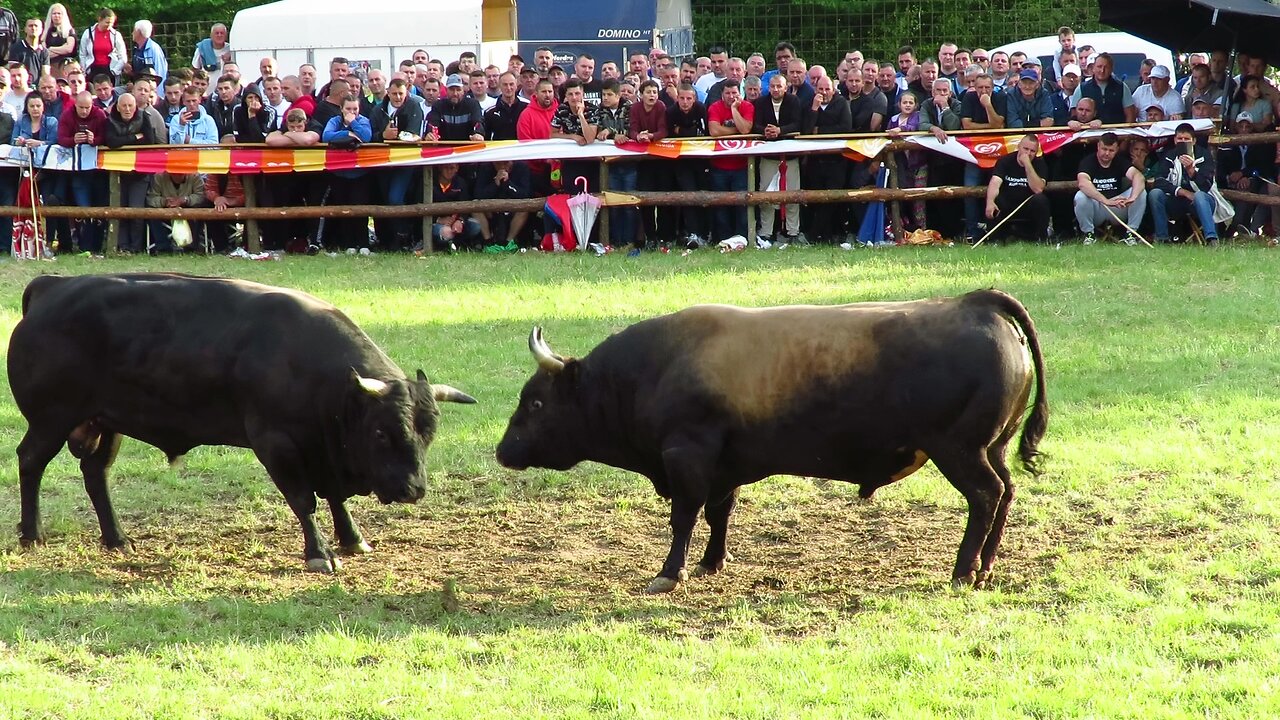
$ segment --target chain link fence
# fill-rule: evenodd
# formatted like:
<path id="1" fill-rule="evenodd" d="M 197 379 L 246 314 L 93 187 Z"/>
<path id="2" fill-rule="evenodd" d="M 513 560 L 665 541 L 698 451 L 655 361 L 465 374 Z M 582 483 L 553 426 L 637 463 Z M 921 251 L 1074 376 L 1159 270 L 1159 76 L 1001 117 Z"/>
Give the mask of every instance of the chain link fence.
<path id="1" fill-rule="evenodd" d="M 1085 3 L 1060 3 L 1055 0 L 921 0 L 912 4 L 898 0 L 846 0 L 835 5 L 817 1 L 742 0 L 733 3 L 722 0 L 693 0 L 693 18 L 699 55 L 714 45 L 724 45 L 732 55 L 745 57 L 752 52 L 761 52 L 771 68 L 774 44 L 785 39 L 796 46 L 799 57 L 831 67 L 849 50 L 860 49 L 868 59 L 895 62 L 898 48 L 905 44 L 917 48 L 917 58 L 935 54 L 942 41 L 953 41 L 963 48 L 989 48 L 1022 39 L 1054 34 L 1061 25 L 1072 26 L 1078 33 L 1110 29 L 1098 22 L 1096 5 Z"/>
<path id="2" fill-rule="evenodd" d="M 166 22 L 158 22 L 154 24 L 154 39 L 164 49 L 171 68 L 189 67 L 195 52 L 196 44 L 209 36 L 210 28 L 218 21 L 230 26 L 230 18 L 223 20 L 213 20 Z"/>

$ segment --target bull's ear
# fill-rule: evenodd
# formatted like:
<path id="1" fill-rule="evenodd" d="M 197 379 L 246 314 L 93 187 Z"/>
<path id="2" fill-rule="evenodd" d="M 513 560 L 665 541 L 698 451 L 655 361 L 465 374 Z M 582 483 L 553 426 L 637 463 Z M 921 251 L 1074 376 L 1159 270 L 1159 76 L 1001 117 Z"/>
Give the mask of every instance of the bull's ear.
<path id="1" fill-rule="evenodd" d="M 430 386 L 434 399 L 439 402 L 452 402 L 466 404 L 474 404 L 477 402 L 474 398 L 459 390 L 448 385 L 438 384 L 432 384 Z"/>
<path id="2" fill-rule="evenodd" d="M 373 378 L 365 378 L 359 375 L 358 371 L 352 368 L 351 373 L 352 379 L 361 390 L 376 397 L 380 397 L 384 396 L 390 391 L 391 387 L 387 382 Z"/>
<path id="3" fill-rule="evenodd" d="M 429 380 L 425 374 L 421 369 L 417 369 L 416 374 L 416 378 L 417 382 L 429 384 Z"/>

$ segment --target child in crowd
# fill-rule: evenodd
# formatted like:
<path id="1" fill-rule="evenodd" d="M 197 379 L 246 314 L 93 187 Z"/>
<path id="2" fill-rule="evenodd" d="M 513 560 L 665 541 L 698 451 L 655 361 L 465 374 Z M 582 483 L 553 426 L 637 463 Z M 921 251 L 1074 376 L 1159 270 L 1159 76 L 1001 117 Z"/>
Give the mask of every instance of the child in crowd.
<path id="1" fill-rule="evenodd" d="M 901 188 L 913 188 L 926 187 L 928 180 L 927 161 L 924 150 L 907 150 L 898 156 L 899 183 Z M 911 93 L 903 93 L 899 99 L 899 113 L 892 116 L 886 132 L 894 135 L 906 132 L 915 132 L 919 130 L 920 117 L 916 96 Z M 909 223 L 911 230 L 926 228 L 924 201 L 915 201 L 910 204 Z"/>

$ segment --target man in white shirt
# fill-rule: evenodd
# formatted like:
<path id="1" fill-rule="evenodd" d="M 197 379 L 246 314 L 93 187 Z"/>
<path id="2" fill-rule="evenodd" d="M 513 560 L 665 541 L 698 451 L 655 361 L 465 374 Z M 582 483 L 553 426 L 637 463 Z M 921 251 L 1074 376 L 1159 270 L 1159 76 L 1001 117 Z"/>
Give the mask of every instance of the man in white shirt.
<path id="1" fill-rule="evenodd" d="M 1181 96 L 1170 87 L 1170 69 L 1163 65 L 1156 65 L 1151 71 L 1149 77 L 1149 83 L 1139 86 L 1133 93 L 1133 99 L 1136 107 L 1144 109 L 1157 104 L 1163 110 L 1164 118 L 1168 120 L 1182 120 L 1185 114 L 1184 102 Z"/>

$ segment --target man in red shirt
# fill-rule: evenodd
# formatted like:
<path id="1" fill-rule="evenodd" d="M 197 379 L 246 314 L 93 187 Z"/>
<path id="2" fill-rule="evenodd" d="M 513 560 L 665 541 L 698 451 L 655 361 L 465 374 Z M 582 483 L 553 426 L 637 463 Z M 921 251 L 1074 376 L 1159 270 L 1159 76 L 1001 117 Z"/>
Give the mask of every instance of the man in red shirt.
<path id="1" fill-rule="evenodd" d="M 708 106 L 708 127 L 711 137 L 749 134 L 754 120 L 754 105 L 742 99 L 740 84 L 724 82 L 721 88 L 721 99 Z M 720 157 L 713 155 L 710 161 L 710 183 L 712 191 L 747 191 L 747 158 L 743 156 Z M 718 242 L 736 234 L 747 238 L 747 219 L 745 206 L 719 206 L 714 209 L 711 242 Z"/>
<path id="2" fill-rule="evenodd" d="M 559 107 L 554 86 L 549 79 L 539 80 L 536 86 L 534 101 L 528 104 L 520 114 L 516 127 L 517 139 L 521 141 L 544 139 L 549 139 L 551 132 L 551 121 Z M 530 172 L 532 194 L 536 196 L 550 195 L 552 191 L 550 179 L 550 163 L 544 160 L 531 160 L 527 162 Z"/>

